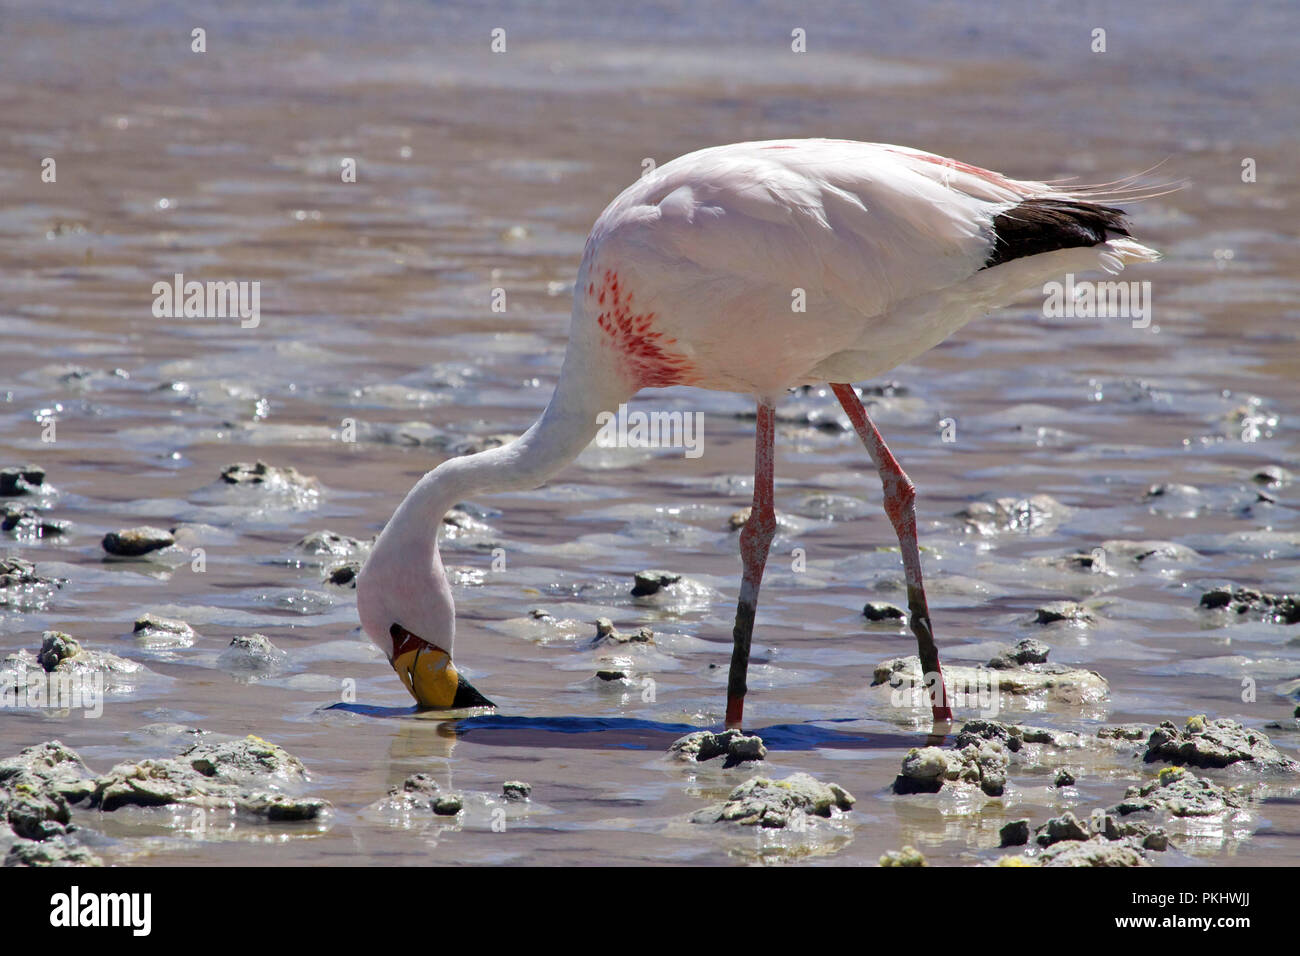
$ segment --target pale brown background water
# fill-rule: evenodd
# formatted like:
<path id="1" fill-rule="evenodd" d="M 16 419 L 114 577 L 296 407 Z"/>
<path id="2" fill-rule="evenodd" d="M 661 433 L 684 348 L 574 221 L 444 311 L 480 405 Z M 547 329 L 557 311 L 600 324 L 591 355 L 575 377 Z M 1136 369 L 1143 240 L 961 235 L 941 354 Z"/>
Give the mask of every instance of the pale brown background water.
<path id="1" fill-rule="evenodd" d="M 1031 719 L 1065 730 L 1208 713 L 1260 726 L 1291 714 L 1285 683 L 1300 674 L 1296 628 L 1205 619 L 1195 608 L 1203 586 L 1228 579 L 1277 591 L 1300 589 L 1296 485 L 1259 505 L 1248 476 L 1267 463 L 1300 467 L 1297 241 L 1295 12 L 1289 4 L 1037 4 L 833 5 L 787 12 L 775 4 L 639 5 L 226 4 L 188 11 L 135 2 L 19 4 L 0 22 L 0 465 L 38 460 L 58 491 L 51 514 L 75 522 L 68 538 L 0 543 L 68 581 L 43 611 L 0 611 L 0 651 L 34 647 L 48 627 L 143 662 L 165 678 L 108 702 L 103 718 L 21 711 L 0 714 L 0 753 L 59 737 L 101 772 L 116 761 L 173 751 L 132 731 L 158 721 L 268 738 L 303 758 L 335 812 L 321 825 L 188 830 L 166 817 L 84 819 L 116 840 L 96 847 L 109 863 L 459 863 L 728 862 L 782 849 L 833 863 L 866 863 L 907 841 L 946 865 L 992 858 L 1003 819 L 1113 803 L 1142 767 L 1092 767 L 1069 798 L 1021 774 L 1001 808 L 974 815 L 961 802 L 890 796 L 886 787 L 921 730 L 867 686 L 874 662 L 912 649 L 902 630 L 862 624 L 863 600 L 899 600 L 897 556 L 866 458 L 851 434 L 790 427 L 780 433 L 778 507 L 787 518 L 762 598 L 747 718 L 771 743 L 770 772 L 808 771 L 852 789 L 860 803 L 839 827 L 808 836 L 713 832 L 684 821 L 749 771 L 685 770 L 662 759 L 677 725 L 718 723 L 739 562 L 725 516 L 745 503 L 752 441 L 745 398 L 680 390 L 644 393 L 636 407 L 705 412 L 705 455 L 590 451 L 549 490 L 482 500 L 493 534 L 444 546 L 460 574 L 458 659 L 508 718 L 470 727 L 324 710 L 351 678 L 363 705 L 406 707 L 405 691 L 356 630 L 352 593 L 321 585 L 321 569 L 287 562 L 293 541 L 318 528 L 371 537 L 413 481 L 447 452 L 392 439 L 402 423 L 415 438 L 520 433 L 543 406 L 562 357 L 572 279 L 589 223 L 641 167 L 709 144 L 812 135 L 907 143 L 1022 177 L 1110 180 L 1162 163 L 1152 181 L 1190 180 L 1189 188 L 1131 209 L 1136 233 L 1167 256 L 1126 276 L 1152 282 L 1157 333 L 1118 319 L 1043 319 L 1037 290 L 891 375 L 908 390 L 873 412 L 918 487 L 936 627 L 950 658 L 984 661 L 995 643 L 1042 635 L 1058 660 L 1097 668 L 1113 686 L 1109 707 L 1045 709 Z M 458 826 L 396 826 L 361 811 L 416 770 L 475 795 L 518 777 L 534 784 L 533 810 L 494 833 L 481 797 Z M 189 278 L 261 281 L 262 323 L 153 317 L 151 286 L 179 271 Z M 1296 863 L 1297 805 L 1278 798 L 1257 807 L 1253 836 L 1213 832 L 1163 862 Z M 1112 537 L 1170 539 L 1197 549 L 1198 561 L 1100 578 L 1047 571 L 1028 560 L 1090 549 Z M 660 635 L 632 668 L 656 681 L 656 700 L 596 685 L 589 622 L 601 614 Z M 106 531 L 143 522 L 178 526 L 209 555 L 206 574 L 157 562 L 105 563 L 99 541 Z M 1061 522 L 1028 533 L 970 534 L 953 514 L 974 498 L 1048 493 L 1073 509 Z M 224 464 L 260 458 L 319 477 L 324 491 L 307 502 L 238 494 L 215 483 Z M 213 663 L 234 634 L 265 632 L 291 656 L 285 675 L 241 684 Z M 203 636 L 191 649 L 147 653 L 130 638 L 131 622 L 148 609 L 189 620 Z M 639 605 L 626 595 L 631 571 L 668 566 L 699 586 L 676 605 Z M 1043 600 L 1093 595 L 1101 624 L 1040 634 L 1025 621 Z M 538 643 L 521 617 L 536 606 L 584 623 L 580 639 Z M 1142 502 L 1148 485 L 1165 480 L 1198 485 L 1201 497 L 1169 506 Z M 1266 422 L 1258 442 L 1244 443 L 1234 414 L 1255 402 Z M 508 53 L 488 52 L 491 28 L 507 29 Z M 340 183 L 341 158 L 358 159 L 358 183 Z M 808 54 L 790 53 L 792 28 L 808 30 Z M 189 52 L 192 27 L 207 29 L 207 54 Z M 344 418 L 357 419 L 361 442 L 338 441 Z M 958 442 L 941 443 L 937 422 L 956 419 Z M 58 441 L 42 444 L 39 420 L 54 415 Z M 57 158 L 57 184 L 38 178 L 44 156 Z M 1108 53 L 1088 49 L 1097 26 L 1108 29 Z M 507 289 L 508 312 L 489 311 L 494 287 Z M 491 545 L 505 548 L 507 571 L 490 571 Z M 1242 703 L 1242 676 L 1258 680 L 1258 700 Z M 1241 182 L 1242 158 L 1258 162 L 1258 182 Z M 791 573 L 793 548 L 807 550 L 808 571 Z M 1293 755 L 1295 731 L 1269 731 Z"/>

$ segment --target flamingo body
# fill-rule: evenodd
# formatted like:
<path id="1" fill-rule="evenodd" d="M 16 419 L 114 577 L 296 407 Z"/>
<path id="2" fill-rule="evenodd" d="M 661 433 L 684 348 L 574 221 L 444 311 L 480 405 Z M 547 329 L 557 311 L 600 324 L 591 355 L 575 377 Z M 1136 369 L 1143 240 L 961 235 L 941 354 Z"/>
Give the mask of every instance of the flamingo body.
<path id="1" fill-rule="evenodd" d="M 1114 195 L 1018 180 L 912 148 L 835 140 L 790 140 L 736 144 L 698 151 L 665 164 L 621 193 L 598 218 L 587 241 L 576 281 L 568 346 L 556 390 L 541 417 L 518 439 L 498 448 L 446 461 L 417 481 L 381 534 L 358 578 L 357 603 L 363 629 L 387 656 L 421 706 L 441 707 L 486 704 L 453 666 L 455 609 L 436 543 L 441 520 L 454 503 L 474 495 L 537 487 L 574 459 L 597 433 L 600 413 L 612 411 L 642 388 L 684 385 L 752 394 L 757 402 L 754 505 L 740 541 L 744 570 L 733 640 L 726 723 L 740 726 L 752 627 L 764 565 L 776 527 L 773 493 L 774 403 L 788 387 L 829 383 L 881 475 L 886 511 L 900 541 L 910 616 L 924 673 L 938 678 L 935 720 L 950 719 L 921 576 L 913 487 L 848 383 L 874 377 L 925 352 L 973 319 L 1031 287 L 1069 272 L 1118 271 L 1127 263 L 1159 257 L 1129 236 L 1119 210 L 1096 202 Z"/>

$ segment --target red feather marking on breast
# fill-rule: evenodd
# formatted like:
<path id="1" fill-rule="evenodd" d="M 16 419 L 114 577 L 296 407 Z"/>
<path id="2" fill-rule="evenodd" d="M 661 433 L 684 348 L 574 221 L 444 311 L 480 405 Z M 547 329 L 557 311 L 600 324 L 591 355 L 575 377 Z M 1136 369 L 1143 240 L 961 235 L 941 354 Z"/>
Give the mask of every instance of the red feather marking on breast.
<path id="1" fill-rule="evenodd" d="M 600 274 L 599 284 L 590 282 L 587 291 L 587 299 L 594 300 L 598 309 L 597 324 L 605 334 L 607 343 L 618 353 L 621 365 L 638 388 L 690 384 L 696 377 L 695 365 L 685 356 L 669 348 L 677 340 L 652 329 L 655 313 L 634 313 L 632 307 L 633 293 L 622 284 L 616 271 L 607 269 Z"/>

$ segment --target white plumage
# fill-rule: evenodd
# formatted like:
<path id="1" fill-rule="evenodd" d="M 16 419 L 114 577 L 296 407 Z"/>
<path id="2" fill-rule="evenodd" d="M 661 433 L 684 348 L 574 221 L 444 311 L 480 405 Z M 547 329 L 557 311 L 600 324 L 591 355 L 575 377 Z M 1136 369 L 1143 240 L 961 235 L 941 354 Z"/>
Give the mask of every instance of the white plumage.
<path id="1" fill-rule="evenodd" d="M 772 496 L 773 405 L 790 386 L 830 383 L 881 474 L 887 511 L 901 543 L 912 626 L 926 673 L 940 671 L 922 584 L 911 482 L 885 446 L 848 383 L 872 378 L 924 352 L 976 317 L 1030 288 L 1069 272 L 1122 269 L 1125 263 L 1159 258 L 1155 252 L 1128 237 L 1118 210 L 1096 204 L 1122 193 L 1017 180 L 922 151 L 895 146 L 834 140 L 792 140 L 737 144 L 698 151 L 666 164 L 629 187 L 604 210 L 590 233 L 579 270 L 565 361 L 551 401 L 539 420 L 514 443 L 443 463 L 419 480 L 387 524 L 358 579 L 358 610 L 365 633 L 394 661 L 399 639 L 408 658 L 422 642 L 435 650 L 426 660 L 450 660 L 455 630 L 454 607 L 435 541 L 442 517 L 455 502 L 477 494 L 537 487 L 575 458 L 597 432 L 599 413 L 614 410 L 643 387 L 688 385 L 753 394 L 759 407 L 753 516 L 740 539 L 745 571 L 735 632 L 727 713 L 729 727 L 741 721 L 750 638 L 763 568 L 775 526 Z M 942 696 L 932 705 L 936 720 L 952 716 Z M 429 686 L 452 687 L 440 671 Z"/>
<path id="2" fill-rule="evenodd" d="M 633 295 L 637 313 L 654 313 L 653 329 L 675 340 L 696 371 L 690 384 L 775 397 L 796 384 L 869 379 L 926 351 L 972 319 L 1031 287 L 1065 272 L 1121 268 L 1124 262 L 1157 258 L 1153 251 L 1121 237 L 1095 247 L 1061 250 L 981 271 L 994 246 L 993 218 L 1032 198 L 1075 199 L 1086 197 L 1037 182 L 1017 181 L 923 151 L 888 145 L 832 140 L 794 140 L 736 144 L 697 151 L 666 164 L 622 192 L 595 221 L 580 271 L 572 337 L 596 335 L 590 325 L 602 308 L 582 291 L 607 268 L 614 268 Z M 803 290 L 803 312 L 794 311 L 796 290 Z"/>

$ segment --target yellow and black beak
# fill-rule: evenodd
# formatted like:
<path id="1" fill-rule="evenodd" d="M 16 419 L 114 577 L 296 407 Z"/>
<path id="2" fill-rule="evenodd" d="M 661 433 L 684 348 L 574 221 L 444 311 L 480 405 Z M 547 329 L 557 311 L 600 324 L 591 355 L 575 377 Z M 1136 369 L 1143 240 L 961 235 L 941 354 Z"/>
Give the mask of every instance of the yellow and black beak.
<path id="1" fill-rule="evenodd" d="M 390 629 L 394 650 L 390 662 L 401 680 L 422 708 L 457 709 L 496 706 L 482 695 L 459 674 L 447 652 L 394 623 Z"/>

